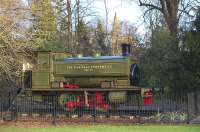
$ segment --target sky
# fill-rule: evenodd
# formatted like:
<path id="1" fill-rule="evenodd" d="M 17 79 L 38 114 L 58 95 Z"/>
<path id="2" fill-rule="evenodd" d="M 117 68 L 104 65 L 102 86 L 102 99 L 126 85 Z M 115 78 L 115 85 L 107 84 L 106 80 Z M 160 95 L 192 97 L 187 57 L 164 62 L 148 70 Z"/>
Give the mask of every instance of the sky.
<path id="1" fill-rule="evenodd" d="M 123 21 L 123 20 L 127 20 L 135 23 L 136 22 L 137 22 L 139 18 L 142 14 L 142 13 L 139 6 L 134 2 L 127 2 L 130 0 L 106 0 L 109 14 L 109 18 L 111 21 L 114 17 L 114 14 L 117 13 L 118 18 Z M 106 14 L 104 3 L 104 0 L 95 0 L 94 5 L 94 6 L 101 16 L 105 16 Z"/>
<path id="2" fill-rule="evenodd" d="M 129 22 L 134 24 L 138 29 L 137 32 L 141 34 L 144 34 L 145 32 L 145 28 L 143 24 L 142 23 L 143 21 L 141 15 L 142 17 L 142 13 L 141 9 L 136 2 L 131 2 L 131 0 L 106 0 L 107 7 L 108 11 L 108 19 L 109 27 L 112 28 L 112 26 L 114 18 L 115 13 L 116 13 L 119 20 L 122 21 L 129 21 Z M 93 7 L 97 14 L 98 15 L 105 20 L 106 20 L 106 13 L 105 9 L 104 0 L 94 0 L 93 4 L 92 8 Z M 28 1 L 26 0 L 21 0 L 26 3 Z M 88 1 L 86 0 L 79 0 L 82 1 Z M 138 0 L 134 0 L 136 1 Z"/>
<path id="3" fill-rule="evenodd" d="M 119 20 L 122 21 L 128 21 L 138 27 L 138 32 L 143 33 L 145 33 L 145 29 L 143 24 L 142 23 L 143 21 L 141 15 L 142 17 L 142 12 L 140 8 L 136 2 L 130 2 L 130 0 L 106 0 L 107 3 L 108 13 L 109 24 L 112 25 L 114 18 L 115 13 L 116 13 Z M 104 2 L 104 0 L 95 0 L 95 2 L 93 4 L 95 8 L 96 11 L 97 9 L 97 13 L 105 20 L 106 14 Z"/>

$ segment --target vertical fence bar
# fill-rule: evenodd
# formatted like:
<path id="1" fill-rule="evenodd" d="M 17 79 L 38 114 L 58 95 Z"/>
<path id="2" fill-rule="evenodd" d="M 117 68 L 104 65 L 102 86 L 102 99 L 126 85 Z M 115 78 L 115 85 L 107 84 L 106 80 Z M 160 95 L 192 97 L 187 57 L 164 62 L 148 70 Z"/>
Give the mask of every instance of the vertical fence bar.
<path id="1" fill-rule="evenodd" d="M 27 106 L 27 110 L 26 115 L 27 119 L 29 119 L 31 114 L 32 105 L 30 97 L 30 95 L 27 99 L 27 103 L 28 101 Z"/>
<path id="2" fill-rule="evenodd" d="M 96 98 L 95 94 L 97 93 L 94 93 L 93 96 L 93 121 L 96 122 Z"/>
<path id="3" fill-rule="evenodd" d="M 30 99 L 31 104 L 32 102 L 31 111 L 31 115 L 30 115 L 32 119 L 34 115 L 35 117 L 35 103 L 33 101 L 33 96 L 31 94 Z"/>
<path id="4" fill-rule="evenodd" d="M 187 94 L 187 124 L 189 124 L 190 113 L 189 115 L 190 112 L 189 111 L 189 94 Z"/>
<path id="5" fill-rule="evenodd" d="M 8 96 L 8 109 L 10 107 L 11 103 L 11 96 L 9 91 Z"/>
<path id="6" fill-rule="evenodd" d="M 15 113 L 14 112 L 15 117 L 15 121 L 19 120 L 18 119 L 18 100 L 17 97 L 14 101 Z"/>
<path id="7" fill-rule="evenodd" d="M 3 104 L 2 106 L 3 102 L 1 96 L 0 97 L 0 109 L 1 115 L 0 113 L 1 117 L 0 119 L 2 122 L 3 118 L 3 106 L 2 108 Z"/>
<path id="8" fill-rule="evenodd" d="M 15 113 L 14 115 L 15 112 L 14 105 L 12 105 L 10 98 L 9 96 L 9 107 L 11 110 L 11 120 L 14 120 L 15 118 Z"/>
<path id="9" fill-rule="evenodd" d="M 17 117 L 18 113 L 18 99 L 17 98 L 13 101 L 14 105 L 14 109 L 15 121 L 19 120 L 18 119 L 18 115 Z"/>
<path id="10" fill-rule="evenodd" d="M 140 96 L 136 97 L 138 98 L 138 111 L 137 109 L 138 113 L 138 122 L 140 125 L 141 121 L 141 113 L 140 109 L 141 111 L 140 104 L 140 98 L 141 100 Z"/>
<path id="11" fill-rule="evenodd" d="M 111 114 L 111 108 L 112 110 L 111 104 L 112 103 L 110 103 L 108 98 L 106 98 L 106 102 L 107 102 L 109 107 L 107 112 L 105 113 L 107 113 L 106 116 L 108 118 L 110 118 Z"/>
<path id="12" fill-rule="evenodd" d="M 55 126 L 56 122 L 56 95 L 53 95 L 53 123 Z"/>

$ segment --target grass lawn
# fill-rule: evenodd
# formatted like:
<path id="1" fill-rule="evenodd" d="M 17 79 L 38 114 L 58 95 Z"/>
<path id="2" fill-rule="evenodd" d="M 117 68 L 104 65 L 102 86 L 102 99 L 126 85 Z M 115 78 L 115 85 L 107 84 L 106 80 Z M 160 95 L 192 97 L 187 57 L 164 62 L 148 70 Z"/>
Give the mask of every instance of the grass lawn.
<path id="1" fill-rule="evenodd" d="M 153 126 L 155 125 L 151 126 L 111 126 L 107 125 L 105 126 L 101 125 L 93 126 L 84 126 L 78 125 L 80 126 L 68 126 L 62 127 L 64 126 L 59 127 L 55 127 L 37 128 L 26 128 L 16 127 L 4 126 L 0 126 L 0 132 L 200 132 L 200 126 L 191 126 L 187 125 L 183 126 Z"/>

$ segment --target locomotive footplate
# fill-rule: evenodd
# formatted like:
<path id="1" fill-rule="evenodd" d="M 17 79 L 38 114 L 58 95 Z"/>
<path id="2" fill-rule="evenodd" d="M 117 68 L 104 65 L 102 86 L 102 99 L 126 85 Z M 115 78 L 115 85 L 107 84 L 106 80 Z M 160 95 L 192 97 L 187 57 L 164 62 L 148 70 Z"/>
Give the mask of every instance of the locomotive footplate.
<path id="1" fill-rule="evenodd" d="M 45 88 L 41 89 L 30 89 L 30 91 L 35 92 L 55 92 L 59 93 L 66 92 L 85 92 L 83 91 L 92 92 L 104 92 L 119 91 L 129 91 L 136 92 L 140 93 L 141 89 L 140 87 L 124 88 L 117 87 L 114 87 L 110 88 L 84 88 L 70 89 L 62 88 L 58 89 L 60 88 L 55 89 L 57 88 L 52 89 L 54 88 L 50 89 L 43 89 Z"/>

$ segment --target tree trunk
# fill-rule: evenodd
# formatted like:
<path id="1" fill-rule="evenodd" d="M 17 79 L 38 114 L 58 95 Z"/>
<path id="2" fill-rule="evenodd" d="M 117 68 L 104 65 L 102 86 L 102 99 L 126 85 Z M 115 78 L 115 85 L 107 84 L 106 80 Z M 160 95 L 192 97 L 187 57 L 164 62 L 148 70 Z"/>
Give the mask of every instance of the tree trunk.
<path id="1" fill-rule="evenodd" d="M 67 0 L 67 10 L 68 18 L 67 25 L 68 23 L 67 28 L 68 32 L 67 39 L 68 37 L 68 42 L 66 42 L 67 46 L 66 44 L 66 48 L 68 48 L 68 51 L 71 52 L 72 52 L 73 46 L 73 40 L 72 36 L 73 38 L 72 31 L 72 15 L 71 4 L 71 0 Z"/>
<path id="2" fill-rule="evenodd" d="M 76 13 L 76 17 L 77 17 L 75 21 L 76 21 L 75 24 L 76 30 L 76 34 L 75 43 L 76 47 L 75 47 L 77 52 L 79 52 L 80 37 L 80 0 L 76 0 L 76 6 L 77 4 Z"/>
<path id="3" fill-rule="evenodd" d="M 168 27 L 172 36 L 176 36 L 178 31 L 178 20 L 177 16 L 178 12 L 178 8 L 180 0 L 160 0 L 160 1 L 162 8 L 161 8 Z"/>
<path id="4" fill-rule="evenodd" d="M 179 3 L 183 0 L 159 0 L 155 1 L 147 0 L 139 0 L 140 6 L 148 7 L 147 12 L 152 10 L 154 9 L 159 11 L 163 14 L 164 18 L 169 30 L 170 30 L 171 35 L 176 37 L 176 36 L 178 32 L 178 21 L 179 23 L 178 17 L 178 13 Z"/>

